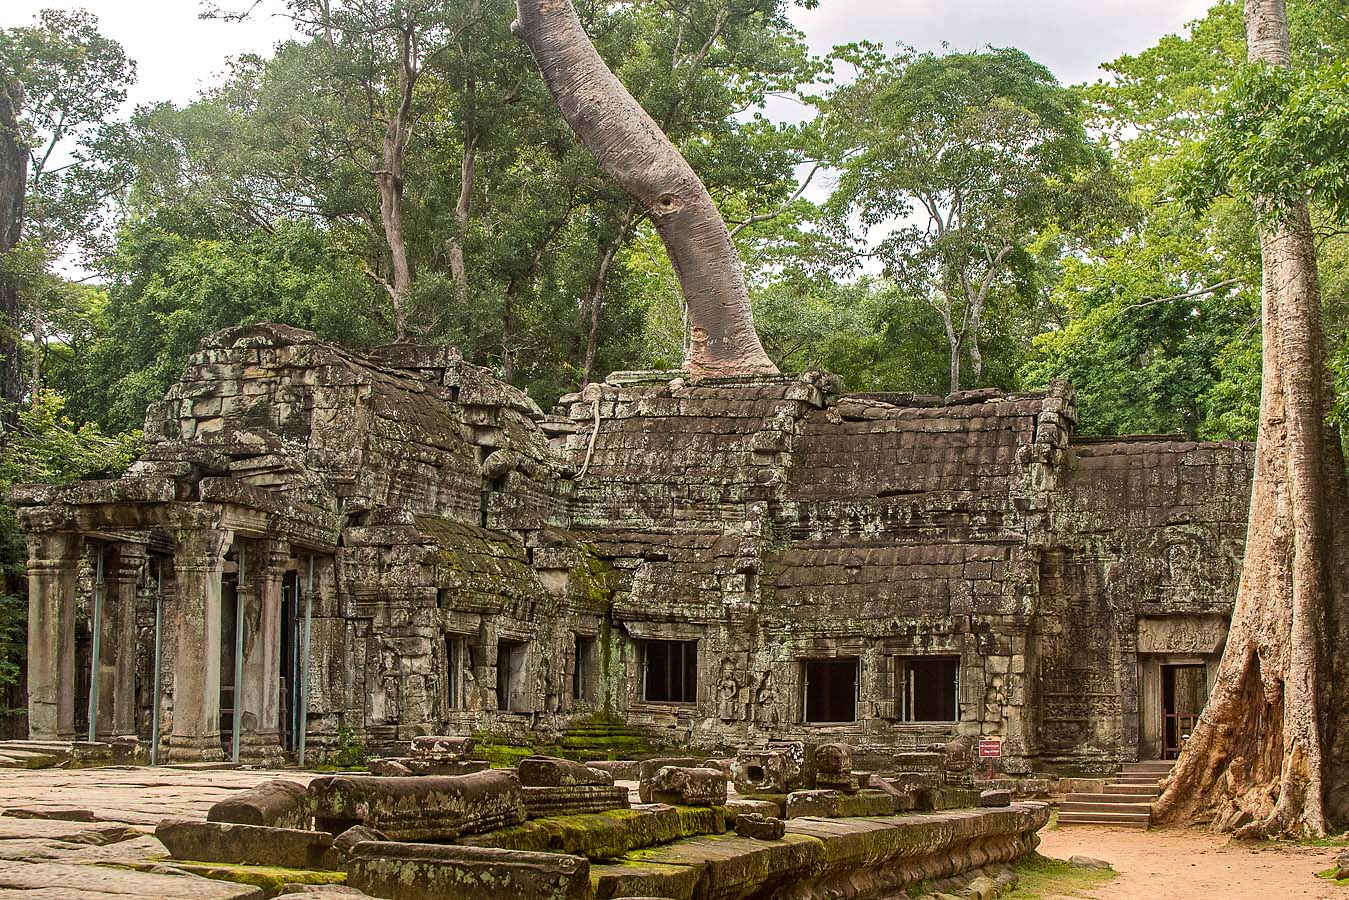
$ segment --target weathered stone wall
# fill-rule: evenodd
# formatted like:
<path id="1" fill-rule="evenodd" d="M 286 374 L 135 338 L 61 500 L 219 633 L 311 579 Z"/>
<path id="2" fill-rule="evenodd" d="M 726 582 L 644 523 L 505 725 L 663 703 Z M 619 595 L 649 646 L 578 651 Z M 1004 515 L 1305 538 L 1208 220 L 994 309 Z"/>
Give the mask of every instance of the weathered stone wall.
<path id="1" fill-rule="evenodd" d="M 1152 750 L 1158 665 L 1215 658 L 1235 590 L 1251 464 L 1249 447 L 1164 440 L 1074 441 L 1075 397 L 1066 383 L 1033 395 L 978 391 L 942 398 L 846 393 L 826 374 L 688 383 L 674 373 L 623 373 L 569 397 L 548 417 L 524 395 L 444 349 L 394 346 L 362 358 L 289 327 L 248 325 L 210 338 L 166 397 L 147 412 L 147 454 L 123 480 L 22 494 L 30 526 L 78 530 L 112 509 L 158 561 L 172 560 L 161 522 L 183 519 L 182 504 L 210 510 L 245 539 L 287 541 L 298 578 L 316 561 L 308 697 L 311 745 L 330 749 L 341 732 L 378 749 L 430 732 L 556 733 L 596 717 L 620 721 L 652 740 L 717 748 L 781 738 L 840 739 L 880 753 L 919 748 L 961 734 L 1001 736 L 1009 773 L 1047 766 L 1095 770 Z M 645 699 L 643 660 L 651 641 L 696 641 L 696 697 L 679 703 Z M 951 721 L 913 721 L 902 695 L 906 668 L 937 657 L 959 661 Z M 802 706 L 812 665 L 829 660 L 855 666 L 856 721 L 807 724 Z M 141 577 L 139 626 L 142 642 L 153 607 L 152 564 Z"/>

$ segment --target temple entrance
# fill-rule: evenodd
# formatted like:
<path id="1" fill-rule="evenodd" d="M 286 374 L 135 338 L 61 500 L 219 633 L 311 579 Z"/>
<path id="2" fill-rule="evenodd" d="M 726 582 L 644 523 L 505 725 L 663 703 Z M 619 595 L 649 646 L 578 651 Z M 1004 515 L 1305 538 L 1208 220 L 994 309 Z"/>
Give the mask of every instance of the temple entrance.
<path id="1" fill-rule="evenodd" d="M 238 579 L 235 573 L 227 573 L 222 576 L 220 610 L 220 642 L 218 650 L 220 662 L 219 723 L 221 747 L 228 757 L 232 752 L 233 724 L 237 703 L 237 678 L 235 662 L 237 609 L 238 603 Z"/>
<path id="2" fill-rule="evenodd" d="M 298 575 L 292 571 L 285 574 L 282 585 L 281 625 L 280 706 L 280 744 L 285 751 L 297 750 L 298 720 L 300 708 L 299 699 L 301 654 L 304 613 Z"/>
<path id="3" fill-rule="evenodd" d="M 1207 668 L 1203 665 L 1187 665 L 1161 665 L 1163 722 L 1162 726 L 1163 748 L 1162 759 L 1177 759 L 1186 739 L 1192 734 L 1207 698 Z"/>

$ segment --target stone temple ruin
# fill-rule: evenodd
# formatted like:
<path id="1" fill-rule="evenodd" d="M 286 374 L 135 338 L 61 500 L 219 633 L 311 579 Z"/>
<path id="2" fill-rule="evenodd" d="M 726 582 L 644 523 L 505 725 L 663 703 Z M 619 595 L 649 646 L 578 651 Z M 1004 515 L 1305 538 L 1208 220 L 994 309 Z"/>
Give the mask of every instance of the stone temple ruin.
<path id="1" fill-rule="evenodd" d="M 894 758 L 962 738 L 999 738 L 1001 774 L 1110 773 L 1123 761 L 1174 757 L 1204 698 L 1206 671 L 1218 660 L 1236 587 L 1253 456 L 1248 445 L 1147 438 L 1076 437 L 1074 391 L 1060 381 L 1043 393 L 966 392 L 949 397 L 849 393 L 827 373 L 686 381 L 678 372 L 619 373 L 564 399 L 552 414 L 448 349 L 395 345 L 358 356 L 291 327 L 250 324 L 208 338 L 164 400 L 147 411 L 145 455 L 120 479 L 15 489 L 30 552 L 29 727 L 35 741 L 93 736 L 161 761 L 323 759 L 348 746 L 396 756 L 421 735 L 476 735 L 482 743 L 575 747 L 582 758 L 608 758 L 607 735 L 722 757 L 778 741 L 847 745 L 863 770 L 893 770 Z"/>

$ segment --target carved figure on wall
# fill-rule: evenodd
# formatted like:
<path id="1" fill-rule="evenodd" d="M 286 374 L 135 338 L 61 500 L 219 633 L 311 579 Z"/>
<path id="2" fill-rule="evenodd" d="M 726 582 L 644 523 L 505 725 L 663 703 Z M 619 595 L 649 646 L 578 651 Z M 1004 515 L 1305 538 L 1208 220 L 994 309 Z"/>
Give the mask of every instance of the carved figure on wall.
<path id="1" fill-rule="evenodd" d="M 729 658 L 724 658 L 721 663 L 720 674 L 717 688 L 718 708 L 719 718 L 723 721 L 735 721 L 742 718 L 742 712 L 740 707 L 739 698 L 741 687 L 736 674 L 733 660 Z"/>
<path id="2" fill-rule="evenodd" d="M 756 720 L 760 725 L 771 728 L 778 726 L 780 719 L 778 706 L 779 694 L 773 670 L 769 669 L 764 674 L 758 686 L 756 693 Z"/>
<path id="3" fill-rule="evenodd" d="M 538 654 L 535 669 L 536 690 L 539 698 L 539 704 L 538 708 L 540 712 L 552 712 L 557 710 L 557 700 L 553 690 L 553 679 L 548 659 L 544 654 Z"/>
<path id="4" fill-rule="evenodd" d="M 998 673 L 990 677 L 987 681 L 983 704 L 983 723 L 994 726 L 993 734 L 1001 730 L 1005 710 L 1006 697 L 1004 685 L 1004 677 Z"/>

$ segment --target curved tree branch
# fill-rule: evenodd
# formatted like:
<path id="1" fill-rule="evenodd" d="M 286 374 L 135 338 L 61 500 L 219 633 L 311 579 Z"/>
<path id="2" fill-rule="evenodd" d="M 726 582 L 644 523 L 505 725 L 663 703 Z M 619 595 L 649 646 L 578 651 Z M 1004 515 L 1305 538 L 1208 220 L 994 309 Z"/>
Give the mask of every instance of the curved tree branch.
<path id="1" fill-rule="evenodd" d="M 587 37 L 570 0 L 517 0 L 518 18 L 512 29 L 526 42 L 564 118 L 596 158 L 600 167 L 647 210 L 666 248 L 681 285 L 689 315 L 691 335 L 687 364 L 692 377 L 777 373 L 777 369 L 766 354 L 755 331 L 742 264 L 725 223 L 703 183 L 661 129 L 614 76 Z"/>

